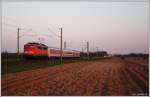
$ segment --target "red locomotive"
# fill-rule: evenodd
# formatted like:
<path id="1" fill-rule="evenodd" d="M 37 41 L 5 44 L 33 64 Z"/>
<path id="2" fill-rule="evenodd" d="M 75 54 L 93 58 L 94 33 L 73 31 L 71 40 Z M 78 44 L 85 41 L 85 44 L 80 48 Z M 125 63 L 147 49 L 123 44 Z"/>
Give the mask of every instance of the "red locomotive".
<path id="1" fill-rule="evenodd" d="M 59 58 L 61 54 L 60 53 L 60 49 L 49 47 L 43 44 L 39 43 L 31 42 L 33 43 L 28 43 L 24 45 L 24 57 L 28 58 L 29 57 L 44 57 L 55 58 Z M 63 58 L 79 58 L 80 56 L 80 52 L 79 51 L 71 50 L 63 50 L 62 55 Z"/>

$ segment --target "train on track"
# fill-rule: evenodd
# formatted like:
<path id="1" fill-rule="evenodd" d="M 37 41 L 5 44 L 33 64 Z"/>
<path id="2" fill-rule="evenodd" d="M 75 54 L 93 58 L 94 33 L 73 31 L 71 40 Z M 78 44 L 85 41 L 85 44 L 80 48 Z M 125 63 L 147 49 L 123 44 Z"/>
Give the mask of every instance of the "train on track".
<path id="1" fill-rule="evenodd" d="M 24 52 L 23 54 L 25 58 L 31 58 L 40 57 L 55 58 L 60 58 L 61 54 L 61 50 L 57 48 L 51 47 L 46 46 L 45 44 L 33 42 L 30 42 L 24 45 Z M 65 58 L 80 58 L 80 52 L 75 50 L 66 50 L 66 49 L 62 51 L 62 57 Z"/>

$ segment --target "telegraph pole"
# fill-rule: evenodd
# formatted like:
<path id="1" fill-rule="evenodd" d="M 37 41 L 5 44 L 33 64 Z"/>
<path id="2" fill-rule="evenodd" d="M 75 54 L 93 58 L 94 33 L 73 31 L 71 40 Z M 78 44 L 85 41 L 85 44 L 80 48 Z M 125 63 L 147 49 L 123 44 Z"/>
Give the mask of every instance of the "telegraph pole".
<path id="1" fill-rule="evenodd" d="M 20 30 L 23 30 L 23 28 L 19 28 L 18 26 L 17 31 L 17 52 L 18 58 L 20 54 L 19 49 L 20 39 L 18 39 L 22 37 L 18 34 L 20 34 Z M 32 30 L 31 28 L 30 30 Z"/>
<path id="2" fill-rule="evenodd" d="M 66 49 L 66 42 L 64 42 L 64 49 Z"/>
<path id="3" fill-rule="evenodd" d="M 97 58 L 98 56 L 98 47 L 96 47 L 97 51 Z"/>
<path id="4" fill-rule="evenodd" d="M 60 50 L 61 48 L 61 52 L 60 55 L 61 53 L 60 57 L 61 65 L 62 63 L 62 52 L 63 54 L 62 47 L 62 28 L 60 28 L 61 32 L 61 40 L 60 38 L 61 42 L 61 45 Z"/>
<path id="5" fill-rule="evenodd" d="M 89 42 L 87 42 L 87 50 L 88 60 L 89 58 Z"/>
<path id="6" fill-rule="evenodd" d="M 82 53 L 84 51 L 82 46 Z"/>
<path id="7" fill-rule="evenodd" d="M 17 54 L 19 57 L 19 31 L 20 29 L 18 27 L 17 32 Z"/>

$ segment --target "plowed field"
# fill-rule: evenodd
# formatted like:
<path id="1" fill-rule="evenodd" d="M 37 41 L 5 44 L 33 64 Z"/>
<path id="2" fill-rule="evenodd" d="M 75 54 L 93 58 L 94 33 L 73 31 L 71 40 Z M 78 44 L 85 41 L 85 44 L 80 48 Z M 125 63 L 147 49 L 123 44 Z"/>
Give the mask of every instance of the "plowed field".
<path id="1" fill-rule="evenodd" d="M 149 87 L 148 80 L 149 79 L 148 74 L 148 70 L 146 73 L 145 66 L 143 70 L 143 68 L 142 61 L 137 63 L 133 63 L 128 61 L 129 60 L 125 61 L 119 58 L 113 57 L 115 58 L 108 59 L 89 61 L 85 61 L 66 64 L 60 65 L 39 69 L 21 72 L 19 73 L 15 73 L 2 75 L 2 79 L 1 84 L 2 82 L 1 93 L 3 95 L 30 95 L 28 96 L 39 95 L 43 96 L 50 95 L 115 95 L 149 95 L 148 91 Z"/>

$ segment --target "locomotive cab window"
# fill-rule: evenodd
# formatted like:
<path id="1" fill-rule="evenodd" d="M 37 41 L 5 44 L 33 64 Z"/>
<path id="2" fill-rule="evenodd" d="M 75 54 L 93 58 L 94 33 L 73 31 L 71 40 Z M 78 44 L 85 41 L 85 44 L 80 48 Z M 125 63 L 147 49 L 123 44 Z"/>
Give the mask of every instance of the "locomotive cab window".
<path id="1" fill-rule="evenodd" d="M 39 46 L 36 48 L 41 49 L 43 48 Z"/>
<path id="2" fill-rule="evenodd" d="M 44 47 L 42 48 L 45 50 L 48 48 Z"/>

